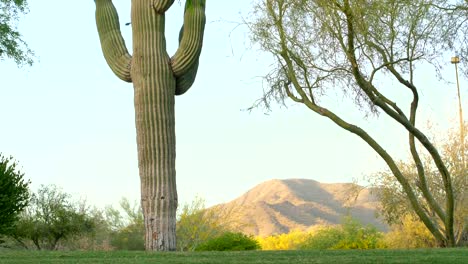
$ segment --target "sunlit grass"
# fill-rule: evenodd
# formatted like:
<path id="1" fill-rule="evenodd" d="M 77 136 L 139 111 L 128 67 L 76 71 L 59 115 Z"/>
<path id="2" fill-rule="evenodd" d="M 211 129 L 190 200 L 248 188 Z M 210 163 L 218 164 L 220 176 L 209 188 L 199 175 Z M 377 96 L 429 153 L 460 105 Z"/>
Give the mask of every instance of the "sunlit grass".
<path id="1" fill-rule="evenodd" d="M 468 263 L 468 248 L 460 248 L 458 249 L 429 249 L 407 250 L 326 250 L 320 251 L 316 250 L 306 251 L 252 251 L 230 252 L 190 252 L 156 253 L 140 252 L 118 251 L 103 252 L 95 251 L 72 251 L 74 252 L 60 251 L 51 252 L 45 251 L 22 251 L 0 250 L 0 263 L 110 263 L 114 264 L 123 263 L 216 263 L 224 264 L 233 263 L 291 263 L 295 264 L 310 263 L 330 263 L 334 264 L 349 263 L 443 263 Z"/>

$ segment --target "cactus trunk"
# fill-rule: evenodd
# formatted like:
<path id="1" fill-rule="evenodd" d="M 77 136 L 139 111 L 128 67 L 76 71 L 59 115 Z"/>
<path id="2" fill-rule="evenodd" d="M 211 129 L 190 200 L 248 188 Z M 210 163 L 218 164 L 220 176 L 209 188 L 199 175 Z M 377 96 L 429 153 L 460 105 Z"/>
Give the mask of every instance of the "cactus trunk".
<path id="1" fill-rule="evenodd" d="M 164 32 L 164 14 L 158 14 L 143 0 L 137 0 L 132 5 L 133 51 L 133 66 L 131 72 L 134 88 L 134 100 L 137 135 L 138 157 L 141 186 L 141 199 L 145 222 L 145 245 L 147 250 L 175 250 L 176 246 L 175 230 L 177 202 L 175 160 L 175 135 L 174 94 L 176 82 L 170 67 L 170 58 L 166 51 Z"/>
<path id="2" fill-rule="evenodd" d="M 205 20 L 205 0 L 187 0 L 185 5 L 184 24 L 181 30 L 179 40 L 179 48 L 172 58 L 167 54 L 164 30 L 165 26 L 165 11 L 173 4 L 174 0 L 132 0 L 132 9 L 131 14 L 133 38 L 133 56 L 129 55 L 120 32 L 118 16 L 111 0 L 96 0 L 96 20 L 102 48 L 106 60 L 110 67 L 117 76 L 124 81 L 133 82 L 139 169 L 141 185 L 141 202 L 144 215 L 145 229 L 145 250 L 166 251 L 172 251 L 176 249 L 176 219 L 177 199 L 175 161 L 176 152 L 175 147 L 175 113 L 174 108 L 175 96 L 185 93 L 193 84 L 198 67 L 202 43 Z"/>

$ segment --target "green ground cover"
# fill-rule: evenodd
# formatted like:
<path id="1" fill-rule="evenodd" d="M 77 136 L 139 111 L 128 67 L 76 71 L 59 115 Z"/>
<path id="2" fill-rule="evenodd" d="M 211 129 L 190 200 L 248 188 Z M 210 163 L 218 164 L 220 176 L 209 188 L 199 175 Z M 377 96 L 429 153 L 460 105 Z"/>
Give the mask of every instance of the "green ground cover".
<path id="1" fill-rule="evenodd" d="M 468 248 L 459 248 L 457 249 L 429 249 L 407 250 L 326 250 L 320 251 L 316 250 L 306 251 L 251 251 L 229 252 L 189 252 L 157 253 L 118 251 L 105 252 L 79 251 L 68 252 L 60 251 L 20 251 L 0 250 L 0 264 L 15 263 L 109 263 L 113 264 L 128 263 L 179 263 L 183 264 L 202 263 L 239 264 L 246 263 L 290 263 L 294 264 L 325 263 L 339 264 L 346 263 L 440 263 L 468 263 Z"/>

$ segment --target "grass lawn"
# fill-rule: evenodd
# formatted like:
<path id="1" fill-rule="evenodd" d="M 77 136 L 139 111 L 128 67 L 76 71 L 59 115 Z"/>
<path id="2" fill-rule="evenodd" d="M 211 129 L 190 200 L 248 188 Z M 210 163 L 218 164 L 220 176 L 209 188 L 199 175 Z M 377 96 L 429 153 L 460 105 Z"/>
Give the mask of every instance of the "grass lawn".
<path id="1" fill-rule="evenodd" d="M 158 253 L 136 252 L 120 251 L 108 252 L 78 251 L 68 252 L 59 251 L 55 252 L 39 251 L 22 251 L 0 250 L 0 264 L 13 263 L 108 263 L 112 264 L 125 263 L 179 263 L 183 264 L 200 263 L 216 263 L 225 264 L 234 263 L 238 264 L 245 263 L 290 263 L 294 264 L 311 263 L 337 264 L 348 263 L 423 263 L 427 264 L 438 263 L 452 263 L 461 264 L 468 263 L 468 248 L 461 248 L 457 249 L 429 249 L 407 250 L 340 250 L 310 251 L 265 251 L 221 252 L 190 252 Z"/>

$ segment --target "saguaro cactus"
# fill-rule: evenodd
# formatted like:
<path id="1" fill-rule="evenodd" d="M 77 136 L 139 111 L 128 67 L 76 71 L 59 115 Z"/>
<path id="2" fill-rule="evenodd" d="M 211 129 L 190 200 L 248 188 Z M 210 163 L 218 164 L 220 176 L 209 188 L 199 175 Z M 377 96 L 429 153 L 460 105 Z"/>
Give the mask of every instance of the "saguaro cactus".
<path id="1" fill-rule="evenodd" d="M 146 230 L 145 235 L 145 244 L 146 250 L 166 251 L 176 249 L 175 233 L 177 201 L 175 162 L 175 131 L 174 96 L 184 94 L 193 84 L 198 67 L 198 60 L 201 52 L 205 20 L 205 8 L 206 0 L 185 0 L 184 22 L 179 34 L 179 48 L 173 56 L 169 57 L 166 50 L 165 29 L 165 12 L 173 5 L 174 0 L 132 0 L 131 9 L 131 22 L 133 37 L 133 57 L 129 54 L 121 34 L 117 12 L 111 0 L 95 0 L 96 8 L 96 21 L 102 49 L 105 58 L 112 71 L 121 79 L 127 82 L 132 82 L 134 87 L 134 100 L 137 136 L 139 171 L 141 183 L 141 199 Z"/>

